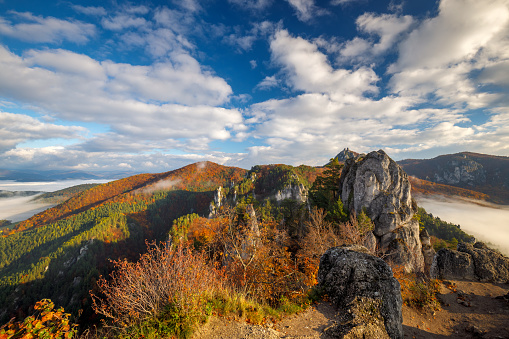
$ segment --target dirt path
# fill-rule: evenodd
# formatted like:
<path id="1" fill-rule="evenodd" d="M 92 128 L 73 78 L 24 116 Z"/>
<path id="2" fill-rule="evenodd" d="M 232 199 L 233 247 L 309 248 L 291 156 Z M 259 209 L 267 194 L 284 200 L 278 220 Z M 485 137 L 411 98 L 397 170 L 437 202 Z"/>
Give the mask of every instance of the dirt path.
<path id="1" fill-rule="evenodd" d="M 403 323 L 405 338 L 464 338 L 509 339 L 509 303 L 494 297 L 507 294 L 509 290 L 509 285 L 459 281 L 452 281 L 454 287 L 448 288 L 443 283 L 439 297 L 442 303 L 442 311 L 424 313 L 408 307 L 403 306 Z M 328 303 L 320 303 L 309 308 L 303 312 L 286 318 L 274 324 L 254 325 L 239 321 L 230 320 L 223 318 L 213 318 L 192 338 L 197 339 L 208 339 L 231 338 L 235 339 L 318 338 L 330 338 L 324 334 L 324 330 L 333 324 L 335 320 L 335 308 Z"/>

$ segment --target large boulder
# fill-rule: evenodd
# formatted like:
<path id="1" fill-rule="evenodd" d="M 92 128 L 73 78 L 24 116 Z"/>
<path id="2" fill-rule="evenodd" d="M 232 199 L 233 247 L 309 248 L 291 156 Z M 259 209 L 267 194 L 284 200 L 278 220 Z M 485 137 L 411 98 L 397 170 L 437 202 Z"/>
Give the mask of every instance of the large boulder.
<path id="1" fill-rule="evenodd" d="M 385 252 L 390 260 L 395 264 L 404 266 L 407 271 L 424 271 L 424 261 L 419 233 L 419 223 L 413 218 L 417 208 L 411 197 L 411 186 L 407 175 L 398 164 L 389 157 L 383 150 L 371 152 L 363 157 L 347 160 L 341 176 L 340 185 L 341 198 L 346 209 L 357 214 L 364 210 L 373 222 L 375 226 L 373 232 L 377 239 L 378 248 Z"/>
<path id="2" fill-rule="evenodd" d="M 492 282 L 509 283 L 509 258 L 504 256 L 498 252 L 489 248 L 483 242 L 478 242 L 474 244 L 468 243 L 459 243 L 456 250 L 443 249 L 437 252 L 434 259 L 431 272 L 432 277 L 447 279 L 457 279 L 476 280 L 488 282 Z"/>
<path id="3" fill-rule="evenodd" d="M 336 325 L 328 330 L 329 334 L 342 338 L 403 338 L 402 317 L 402 300 L 399 282 L 394 278 L 390 267 L 382 260 L 369 254 L 366 248 L 354 245 L 349 247 L 337 247 L 329 249 L 321 258 L 318 274 L 318 281 L 319 285 L 339 310 L 340 317 Z"/>
<path id="4" fill-rule="evenodd" d="M 435 278 L 457 280 L 475 280 L 474 269 L 474 264 L 470 254 L 444 248 L 437 252 L 432 263 L 431 270 L 431 276 Z"/>

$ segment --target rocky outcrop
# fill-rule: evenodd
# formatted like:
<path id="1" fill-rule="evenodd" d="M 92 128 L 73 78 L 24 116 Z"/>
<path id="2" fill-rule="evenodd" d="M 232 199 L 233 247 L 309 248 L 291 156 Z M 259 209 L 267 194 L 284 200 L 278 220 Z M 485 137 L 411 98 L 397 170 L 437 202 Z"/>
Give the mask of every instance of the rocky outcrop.
<path id="1" fill-rule="evenodd" d="M 286 186 L 282 189 L 277 191 L 274 197 L 278 202 L 287 199 L 292 199 L 297 201 L 301 203 L 307 203 L 308 195 L 308 191 L 306 187 L 301 183 L 295 184 L 293 183 Z"/>
<path id="2" fill-rule="evenodd" d="M 346 148 L 344 149 L 333 158 L 337 159 L 340 162 L 344 162 L 349 159 L 355 159 L 361 156 L 366 155 L 364 154 L 360 154 L 356 152 L 351 151 L 349 148 Z"/>
<path id="3" fill-rule="evenodd" d="M 426 229 L 425 229 L 420 232 L 420 239 L 421 243 L 424 262 L 424 268 L 425 272 L 430 272 L 434 257 L 436 253 L 432 245 L 431 244 L 431 240 L 429 234 Z"/>
<path id="4" fill-rule="evenodd" d="M 403 338 L 402 317 L 402 300 L 399 282 L 393 276 L 391 268 L 381 259 L 368 254 L 368 250 L 361 246 L 330 248 L 321 258 L 318 274 L 318 284 L 338 308 L 340 317 L 336 325 L 327 330 L 328 334 L 342 338 Z"/>
<path id="5" fill-rule="evenodd" d="M 222 186 L 220 186 L 214 191 L 213 202 L 212 200 L 209 206 L 209 218 L 213 217 L 224 203 L 224 201 L 226 198 L 225 193 L 224 195 Z"/>
<path id="6" fill-rule="evenodd" d="M 473 160 L 467 159 L 465 155 L 465 160 L 452 160 L 441 166 L 439 165 L 433 179 L 435 182 L 448 184 L 451 185 L 466 184 L 470 186 L 474 186 L 481 185 L 486 183 L 486 172 L 483 167 L 483 165 Z"/>
<path id="7" fill-rule="evenodd" d="M 444 249 L 439 250 L 434 258 L 431 269 L 431 276 L 435 278 L 457 280 L 475 280 L 474 271 L 474 264 L 470 255 L 466 253 L 461 252 L 444 248 Z"/>
<path id="8" fill-rule="evenodd" d="M 389 259 L 396 264 L 404 266 L 407 271 L 424 271 L 424 261 L 419 233 L 419 222 L 413 218 L 417 207 L 411 197 L 411 187 L 407 175 L 396 162 L 391 159 L 382 149 L 370 153 L 358 159 L 350 159 L 346 162 L 340 182 L 341 198 L 345 208 L 357 214 L 364 209 L 375 225 L 373 232 L 377 239 L 377 246 L 387 254 Z"/>
<path id="9" fill-rule="evenodd" d="M 509 258 L 504 256 L 498 252 L 489 248 L 483 242 L 478 242 L 474 244 L 466 243 L 459 243 L 456 250 L 442 249 L 438 251 L 434 258 L 431 271 L 431 277 L 445 279 L 454 279 L 477 280 L 485 282 L 496 282 L 505 283 L 509 282 Z"/>

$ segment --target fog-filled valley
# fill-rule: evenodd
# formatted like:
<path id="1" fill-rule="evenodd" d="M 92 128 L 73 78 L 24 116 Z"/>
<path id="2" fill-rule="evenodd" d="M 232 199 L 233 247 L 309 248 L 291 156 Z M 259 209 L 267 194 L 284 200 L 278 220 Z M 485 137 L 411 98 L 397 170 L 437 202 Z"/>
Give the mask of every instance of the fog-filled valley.
<path id="1" fill-rule="evenodd" d="M 460 225 L 462 230 L 474 236 L 479 241 L 489 242 L 506 255 L 509 255 L 509 206 L 490 204 L 483 202 L 468 201 L 468 200 L 439 197 L 428 198 L 416 197 L 418 205 L 426 209 L 426 211 L 443 220 Z"/>
<path id="2" fill-rule="evenodd" d="M 41 194 L 23 195 L 16 194 L 16 192 L 36 191 L 43 192 L 52 192 L 82 184 L 99 183 L 104 183 L 111 180 L 68 180 L 45 182 L 18 182 L 10 180 L 2 180 L 0 183 L 0 191 L 14 192 L 14 196 L 4 197 L 0 197 L 0 220 L 9 220 L 12 222 L 17 222 L 25 220 L 38 213 L 54 205 L 54 204 L 34 200 Z"/>
<path id="3" fill-rule="evenodd" d="M 38 213 L 52 206 L 51 204 L 43 204 L 32 201 L 37 195 L 33 195 L 31 196 L 18 196 L 10 198 L 0 198 L 0 220 L 4 219 L 9 221 L 16 222 L 21 221 L 29 218 L 33 215 Z"/>

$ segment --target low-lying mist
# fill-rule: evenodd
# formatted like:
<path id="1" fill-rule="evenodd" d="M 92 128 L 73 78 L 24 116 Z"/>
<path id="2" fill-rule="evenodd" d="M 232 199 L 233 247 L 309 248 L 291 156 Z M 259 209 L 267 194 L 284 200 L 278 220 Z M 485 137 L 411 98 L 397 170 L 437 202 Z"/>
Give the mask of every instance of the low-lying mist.
<path id="1" fill-rule="evenodd" d="M 37 195 L 33 195 L 31 196 L 26 196 L 7 198 L 0 198 L 0 220 L 4 219 L 9 220 L 16 222 L 28 219 L 33 215 L 45 210 L 54 205 L 50 204 L 45 204 L 37 203 L 32 201 Z"/>
<path id="2" fill-rule="evenodd" d="M 509 255 L 509 206 L 496 205 L 483 202 L 476 203 L 459 199 L 453 199 L 440 197 L 432 198 L 416 197 L 419 206 L 423 207 L 428 212 L 445 221 L 460 225 L 462 230 L 474 236 L 478 241 L 482 241 L 493 244 L 495 248 L 499 250 L 506 255 Z"/>

